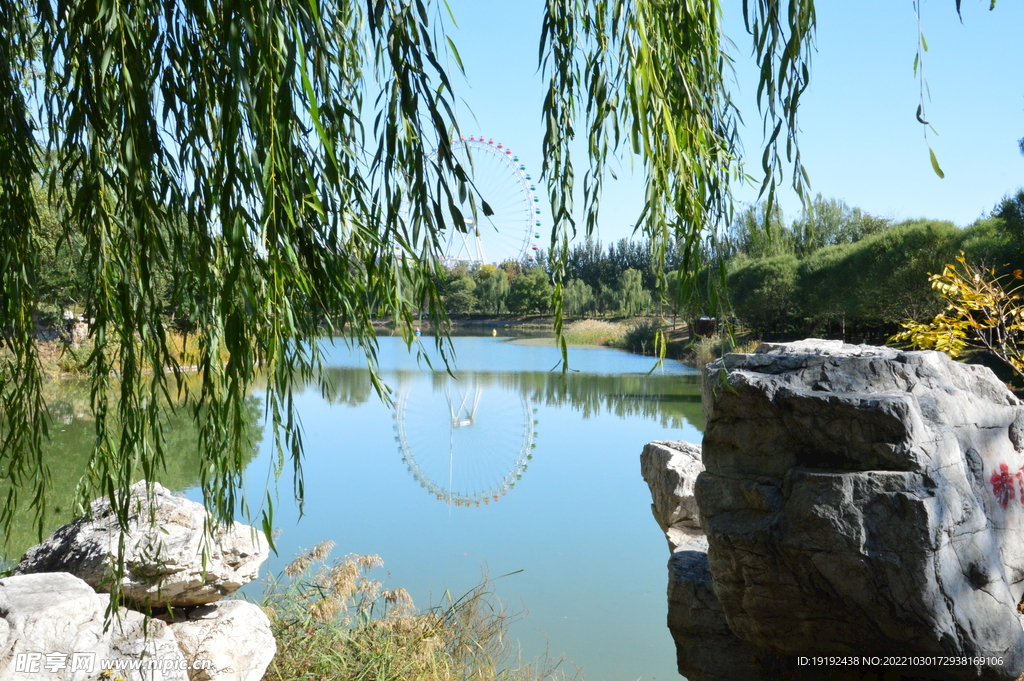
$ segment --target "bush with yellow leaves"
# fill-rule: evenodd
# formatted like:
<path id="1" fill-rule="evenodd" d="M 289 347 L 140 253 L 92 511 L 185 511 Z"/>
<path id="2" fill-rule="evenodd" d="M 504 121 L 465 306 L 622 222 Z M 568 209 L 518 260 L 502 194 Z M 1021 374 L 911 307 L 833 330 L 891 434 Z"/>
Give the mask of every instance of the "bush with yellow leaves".
<path id="1" fill-rule="evenodd" d="M 904 342 L 916 347 L 941 351 L 953 358 L 959 357 L 964 350 L 971 347 L 986 350 L 1008 365 L 1018 376 L 1024 376 L 1024 307 L 1021 303 L 1021 292 L 1024 287 L 1024 271 L 1018 269 L 1000 275 L 996 268 L 976 267 L 968 264 L 962 252 L 955 264 L 946 264 L 941 274 L 930 274 L 931 287 L 944 299 L 947 307 L 928 324 L 909 320 L 902 324 L 905 330 L 893 336 L 890 342 Z"/>

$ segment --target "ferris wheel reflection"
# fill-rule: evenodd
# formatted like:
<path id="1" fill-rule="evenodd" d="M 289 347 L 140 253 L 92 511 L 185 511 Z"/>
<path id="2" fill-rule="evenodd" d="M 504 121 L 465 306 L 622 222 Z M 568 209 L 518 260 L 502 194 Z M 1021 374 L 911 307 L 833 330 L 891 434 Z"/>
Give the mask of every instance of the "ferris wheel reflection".
<path id="1" fill-rule="evenodd" d="M 503 385 L 492 376 L 465 373 L 456 377 L 441 373 L 430 376 L 406 377 L 399 386 L 394 415 L 395 438 L 407 469 L 424 490 L 443 503 L 460 507 L 485 506 L 499 501 L 521 480 L 533 457 L 537 432 L 536 409 L 527 393 L 512 385 Z"/>

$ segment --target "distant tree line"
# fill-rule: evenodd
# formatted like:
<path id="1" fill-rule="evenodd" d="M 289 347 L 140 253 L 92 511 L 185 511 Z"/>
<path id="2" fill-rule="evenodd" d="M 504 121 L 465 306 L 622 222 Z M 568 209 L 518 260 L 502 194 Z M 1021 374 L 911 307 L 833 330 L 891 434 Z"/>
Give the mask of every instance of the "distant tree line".
<path id="1" fill-rule="evenodd" d="M 629 317 L 653 314 L 676 315 L 692 323 L 703 317 L 731 318 L 762 338 L 821 336 L 879 341 L 899 330 L 898 323 L 909 318 L 923 321 L 932 317 L 940 307 L 939 298 L 929 286 L 928 274 L 938 272 L 963 250 L 968 262 L 981 266 L 1024 265 L 1024 192 L 1024 188 L 1004 198 L 988 216 L 961 230 L 947 221 L 913 220 L 898 223 L 866 213 L 839 200 L 816 197 L 806 211 L 787 225 L 779 208 L 757 204 L 738 212 L 729 226 L 705 242 L 704 262 L 710 263 L 685 288 L 679 285 L 677 272 L 683 253 L 670 245 L 666 259 L 666 290 L 659 296 L 648 242 L 623 239 L 606 246 L 595 240 L 574 245 L 568 254 L 562 306 L 569 317 Z M 466 264 L 439 268 L 439 287 L 447 312 L 452 315 L 525 315 L 550 313 L 553 288 L 547 255 L 541 250 L 535 263 L 508 261 L 497 266 Z M 83 258 L 83 237 L 59 223 L 59 210 L 39 191 L 41 247 L 36 285 L 44 306 L 56 319 L 63 310 L 85 310 L 88 297 L 89 268 L 95 266 Z M 157 295 L 163 299 L 166 316 L 187 331 L 191 325 L 191 301 L 180 295 L 171 276 L 158 277 Z M 725 281 L 724 296 L 716 298 L 715 282 Z"/>
<path id="2" fill-rule="evenodd" d="M 666 291 L 659 297 L 648 243 L 622 239 L 606 247 L 594 240 L 573 246 L 568 256 L 562 303 L 567 316 L 635 316 L 660 312 L 694 322 L 703 317 L 730 318 L 764 339 L 818 336 L 880 342 L 899 330 L 899 323 L 907 319 L 929 320 L 942 306 L 927 278 L 963 252 L 969 262 L 985 266 L 1024 266 L 1024 189 L 1001 200 L 989 216 L 961 229 L 947 221 L 918 219 L 896 223 L 834 199 L 817 196 L 798 218 L 786 224 L 780 208 L 758 204 L 739 211 L 729 226 L 706 241 L 703 257 L 709 265 L 682 288 L 676 271 L 683 255 L 670 247 L 667 259 Z M 499 267 L 462 265 L 448 270 L 445 298 L 449 313 L 514 314 L 544 313 L 550 311 L 550 266 L 543 252 L 535 264 L 505 263 Z"/>
<path id="3" fill-rule="evenodd" d="M 646 243 L 623 239 L 605 249 L 597 242 L 587 242 L 573 247 L 570 253 L 563 293 L 563 309 L 568 316 L 635 316 L 648 314 L 653 309 L 655 278 L 651 265 L 650 249 Z M 521 315 L 551 312 L 552 283 L 549 262 L 544 252 L 540 252 L 535 263 L 507 261 L 498 266 L 461 263 L 447 269 L 441 288 L 449 314 Z"/>
<path id="4" fill-rule="evenodd" d="M 844 202 L 817 196 L 803 216 L 786 226 L 778 209 L 769 211 L 762 203 L 740 212 L 731 226 L 709 245 L 709 260 L 718 266 L 704 270 L 686 300 L 679 300 L 672 273 L 669 277 L 677 311 L 691 319 L 709 315 L 730 316 L 762 338 L 788 338 L 814 336 L 881 342 L 900 329 L 899 322 L 909 319 L 928 320 L 941 309 L 940 299 L 930 286 L 928 275 L 937 272 L 963 252 L 967 261 L 986 266 L 1020 266 L 1024 261 L 1024 189 L 1005 198 L 989 216 L 961 229 L 949 222 L 919 219 L 895 223 L 848 206 Z M 712 306 L 710 279 L 724 274 L 728 301 Z"/>

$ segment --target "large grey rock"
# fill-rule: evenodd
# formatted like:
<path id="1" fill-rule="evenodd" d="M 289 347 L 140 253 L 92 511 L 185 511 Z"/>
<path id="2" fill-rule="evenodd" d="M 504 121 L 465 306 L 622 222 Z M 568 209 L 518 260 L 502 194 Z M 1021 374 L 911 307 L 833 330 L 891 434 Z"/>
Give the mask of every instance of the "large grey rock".
<path id="1" fill-rule="evenodd" d="M 705 467 L 701 464 L 701 446 L 681 441 L 655 441 L 647 444 L 641 455 L 641 475 L 648 485 L 652 495 L 652 513 L 668 540 L 670 552 L 674 553 L 694 543 L 699 545 L 704 541 L 699 521 L 699 512 L 693 491 L 697 476 Z M 707 549 L 705 544 L 694 548 L 701 550 Z"/>
<path id="2" fill-rule="evenodd" d="M 729 627 L 722 607 L 714 591 L 706 551 L 686 550 L 673 554 L 669 560 L 668 625 L 676 645 L 678 672 L 690 681 L 774 681 L 793 671 L 793 660 L 741 640 Z"/>
<path id="3" fill-rule="evenodd" d="M 257 605 L 240 600 L 228 600 L 199 608 L 185 621 L 171 623 L 169 627 L 174 633 L 181 651 L 190 662 L 209 661 L 210 665 L 207 669 L 194 664 L 190 676 L 191 681 L 260 681 L 276 652 L 276 642 L 271 631 L 269 619 Z"/>
<path id="4" fill-rule="evenodd" d="M 704 471 L 694 489 L 709 540 L 709 572 L 731 630 L 750 643 L 785 654 L 870 653 L 934 654 L 999 659 L 1001 663 L 974 663 L 958 670 L 931 668 L 936 677 L 1011 680 L 1024 670 L 1024 635 L 1015 610 L 1024 590 L 1024 415 L 1020 403 L 987 368 L 954 363 L 943 355 L 812 340 L 788 344 L 764 344 L 752 355 L 729 355 L 707 367 L 704 387 L 707 424 L 703 446 Z"/>
<path id="5" fill-rule="evenodd" d="M 186 607 L 216 601 L 257 577 L 260 565 L 268 556 L 268 545 L 263 532 L 237 522 L 221 528 L 209 545 L 209 554 L 204 564 L 204 526 L 207 516 L 202 505 L 175 495 L 157 483 L 153 485 L 152 500 L 147 497 L 144 480 L 133 486 L 129 530 L 125 538 L 125 569 L 121 585 L 125 598 L 137 605 Z M 50 572 L 69 572 L 79 577 L 98 590 L 109 591 L 120 533 L 117 521 L 106 497 L 92 502 L 90 517 L 78 519 L 60 528 L 43 543 L 28 550 L 15 570 L 15 574 Z"/>
<path id="6" fill-rule="evenodd" d="M 163 622 L 152 620 L 146 623 L 143 614 L 122 608 L 104 632 L 104 617 L 109 604 L 109 596 L 97 594 L 85 581 L 66 573 L 47 573 L 0 578 L 0 679 L 14 681 L 84 681 L 98 678 L 104 661 L 117 660 L 125 662 L 160 660 L 153 669 L 119 669 L 116 674 L 130 681 L 187 681 L 185 662 L 171 631 Z"/>
<path id="7" fill-rule="evenodd" d="M 671 556 L 668 563 L 668 626 L 676 644 L 678 672 L 691 681 L 765 681 L 777 679 L 786 662 L 782 657 L 741 640 L 730 629 L 720 602 L 714 592 L 707 557 L 708 540 L 699 526 L 699 513 L 693 493 L 696 478 L 703 469 L 700 446 L 685 442 L 656 441 L 647 444 L 641 455 L 641 473 L 652 494 L 652 513 L 668 540 Z"/>

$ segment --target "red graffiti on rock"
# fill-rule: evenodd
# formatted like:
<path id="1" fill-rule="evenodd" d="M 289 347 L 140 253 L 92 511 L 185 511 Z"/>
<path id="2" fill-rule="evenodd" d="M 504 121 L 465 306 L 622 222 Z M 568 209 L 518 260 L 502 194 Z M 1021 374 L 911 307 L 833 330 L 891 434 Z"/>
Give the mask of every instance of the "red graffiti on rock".
<path id="1" fill-rule="evenodd" d="M 1008 507 L 1009 503 L 1017 498 L 1017 492 L 1014 478 L 1016 477 L 1019 481 L 1021 477 L 1020 470 L 1015 475 L 1010 473 L 1008 465 L 1004 463 L 1001 463 L 998 471 L 993 471 L 990 481 L 992 485 L 994 496 L 1004 510 Z M 1022 491 L 1021 498 L 1023 504 L 1024 502 L 1024 491 Z"/>

